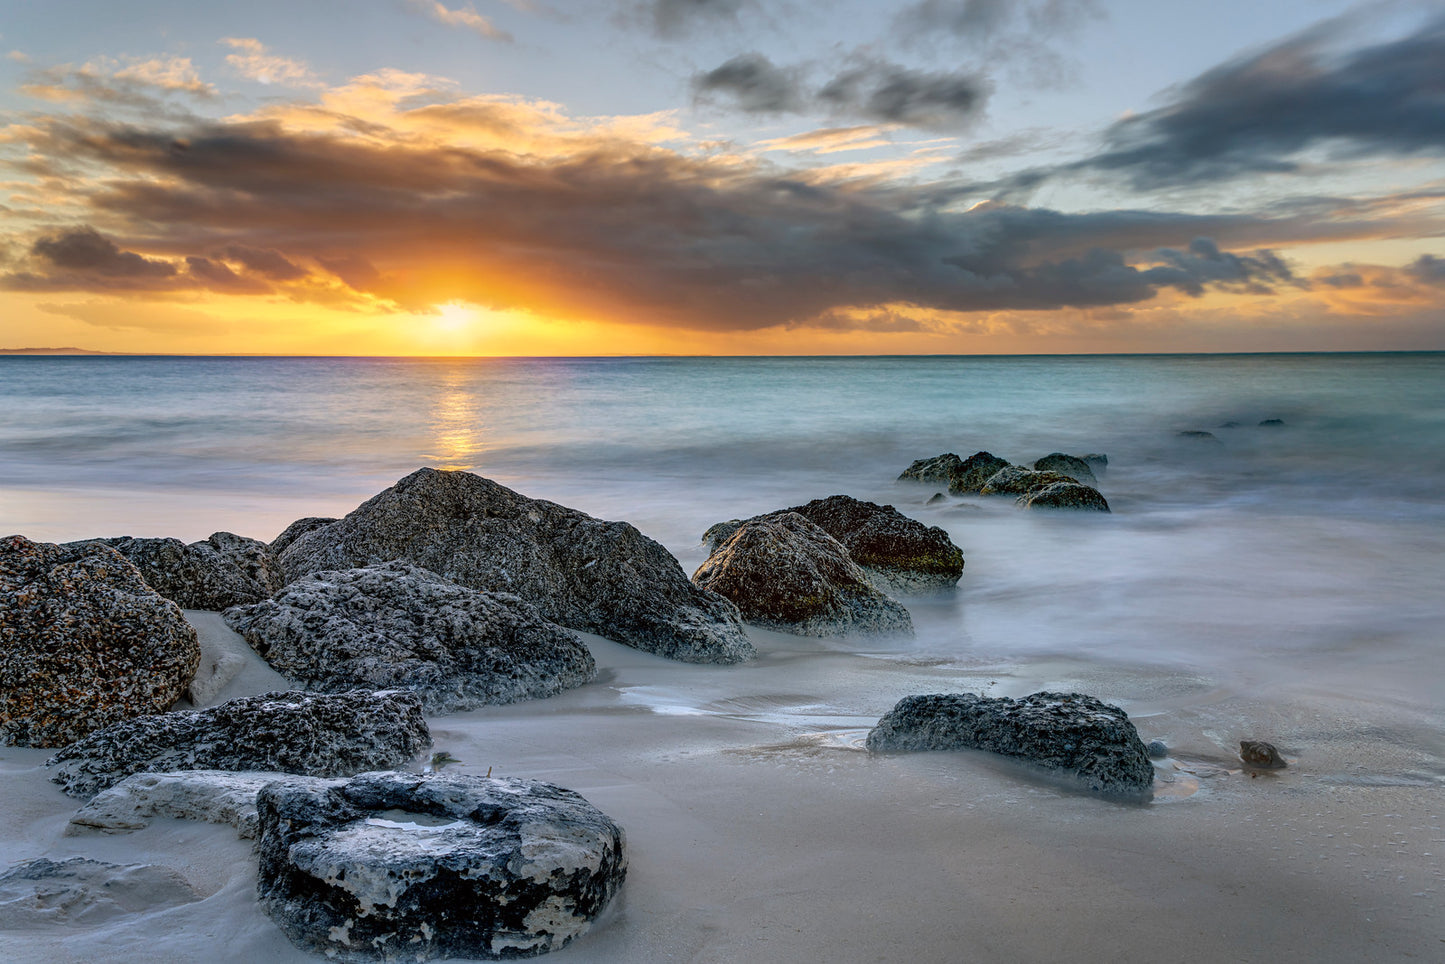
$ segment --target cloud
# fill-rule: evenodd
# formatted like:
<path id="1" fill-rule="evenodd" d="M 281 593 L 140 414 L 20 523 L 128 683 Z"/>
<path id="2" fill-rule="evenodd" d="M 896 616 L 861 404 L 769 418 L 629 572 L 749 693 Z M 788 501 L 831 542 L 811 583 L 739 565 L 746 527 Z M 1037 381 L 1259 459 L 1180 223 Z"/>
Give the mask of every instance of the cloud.
<path id="1" fill-rule="evenodd" d="M 1143 271 L 1145 278 L 1155 284 L 1172 286 L 1194 297 L 1202 296 L 1209 285 L 1249 294 L 1273 294 L 1276 283 L 1307 288 L 1308 283 L 1295 277 L 1291 268 L 1275 253 L 1264 250 L 1242 255 L 1221 251 L 1211 239 L 1199 238 L 1192 241 L 1187 250 L 1161 249 L 1155 253 L 1162 264 Z"/>
<path id="2" fill-rule="evenodd" d="M 1428 254 L 1420 257 L 1406 269 L 1406 274 L 1415 280 L 1427 284 L 1445 286 L 1445 259 Z"/>
<path id="3" fill-rule="evenodd" d="M 680 36 L 699 26 L 714 26 L 724 23 L 737 23 L 740 15 L 745 9 L 754 6 L 753 0 L 646 0 L 635 5 L 632 12 L 649 25 L 659 36 L 673 38 Z"/>
<path id="4" fill-rule="evenodd" d="M 1062 87 L 1077 71 L 1067 52 L 1057 49 L 1092 21 L 1104 19 L 1107 14 L 1099 0 L 921 0 L 903 7 L 893 18 L 893 36 L 908 47 L 961 49 L 994 70 L 1001 70 L 1022 84 L 1046 87 Z"/>
<path id="5" fill-rule="evenodd" d="M 43 236 L 34 241 L 29 252 L 34 271 L 23 271 L 6 276 L 9 286 L 24 290 L 58 290 L 153 289 L 165 286 L 177 273 L 176 267 L 166 261 L 150 259 L 131 251 L 125 251 L 90 227 L 79 227 L 56 234 Z"/>
<path id="6" fill-rule="evenodd" d="M 173 94 L 180 94 L 203 100 L 215 98 L 215 88 L 202 80 L 189 58 L 173 57 L 138 58 L 118 58 L 102 57 L 78 67 L 66 64 L 32 71 L 21 89 L 26 95 L 52 101 L 94 101 L 141 108 L 159 108 L 161 98 Z"/>
<path id="7" fill-rule="evenodd" d="M 513 40 L 512 35 L 496 26 L 486 17 L 478 13 L 471 5 L 456 9 L 449 8 L 437 0 L 409 0 L 409 6 L 434 20 L 447 26 L 458 27 L 472 31 L 486 39 L 509 42 Z"/>
<path id="8" fill-rule="evenodd" d="M 222 253 L 225 258 L 243 265 L 247 269 L 263 277 L 277 281 L 294 281 L 306 276 L 307 271 L 288 260 L 283 254 L 273 249 L 265 250 L 232 244 L 226 247 Z"/>
<path id="9" fill-rule="evenodd" d="M 745 53 L 729 60 L 712 70 L 696 75 L 693 80 L 694 91 L 700 95 L 723 94 L 731 97 L 738 109 L 748 112 L 767 113 L 798 112 L 805 110 L 810 99 L 803 91 L 801 72 L 795 68 L 778 68 L 766 57 L 757 53 Z"/>
<path id="10" fill-rule="evenodd" d="M 1438 155 L 1445 152 L 1445 86 L 1440 81 L 1445 55 L 1445 17 L 1434 19 L 1405 37 L 1340 52 L 1331 46 L 1346 30 L 1346 23 L 1328 24 L 1259 53 L 1217 67 L 1184 84 L 1169 104 L 1115 123 L 1107 132 L 1105 150 L 1071 168 L 1115 172 L 1140 189 L 1300 170 L 1304 153 L 1318 147 L 1337 157 Z"/>
<path id="11" fill-rule="evenodd" d="M 277 84 L 302 87 L 317 86 L 317 81 L 309 68 L 302 62 L 273 54 L 256 38 L 224 38 L 218 42 L 230 47 L 236 52 L 226 55 L 225 62 L 243 76 L 263 84 Z"/>

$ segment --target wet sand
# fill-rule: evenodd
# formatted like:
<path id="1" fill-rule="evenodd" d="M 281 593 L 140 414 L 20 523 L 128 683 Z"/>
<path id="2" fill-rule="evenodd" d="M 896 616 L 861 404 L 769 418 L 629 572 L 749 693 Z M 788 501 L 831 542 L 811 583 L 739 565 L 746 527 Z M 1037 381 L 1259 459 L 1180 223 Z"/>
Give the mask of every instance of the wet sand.
<path id="1" fill-rule="evenodd" d="M 762 658 L 738 668 L 680 665 L 589 636 L 600 670 L 598 681 L 551 699 L 432 719 L 434 741 L 473 772 L 544 779 L 578 790 L 627 830 L 631 870 L 620 897 L 588 935 L 548 959 L 575 962 L 1208 960 L 1265 961 L 1437 960 L 1444 956 L 1442 758 L 1435 723 L 1407 704 L 1382 724 L 1376 703 L 1366 724 L 1346 693 L 1264 699 L 1224 688 L 1197 674 L 1056 658 L 987 665 L 887 651 L 851 652 L 857 641 L 822 642 L 754 631 Z M 204 896 L 195 903 L 88 923 L 73 921 L 0 928 L 0 959 L 23 961 L 305 961 L 262 913 L 254 897 L 255 858 L 230 827 L 163 819 L 134 834 L 63 836 L 76 802 L 48 783 L 42 764 L 50 751 L 3 748 L 0 759 L 7 813 L 0 827 L 0 866 L 30 857 L 82 855 L 118 863 L 157 863 L 180 870 Z M 1079 689 L 1125 707 L 1146 739 L 1163 738 L 1173 755 L 1158 765 L 1159 793 L 1146 805 L 1117 804 L 1077 793 L 984 754 L 954 753 L 877 757 L 860 749 L 867 728 L 903 694 L 955 690 L 1017 696 L 1043 688 Z M 211 696 L 212 702 L 273 688 L 276 679 L 213 614 L 191 613 L 211 655 L 230 651 L 247 659 Z M 1283 772 L 1249 776 L 1232 756 L 1240 738 L 1272 738 L 1293 764 Z"/>

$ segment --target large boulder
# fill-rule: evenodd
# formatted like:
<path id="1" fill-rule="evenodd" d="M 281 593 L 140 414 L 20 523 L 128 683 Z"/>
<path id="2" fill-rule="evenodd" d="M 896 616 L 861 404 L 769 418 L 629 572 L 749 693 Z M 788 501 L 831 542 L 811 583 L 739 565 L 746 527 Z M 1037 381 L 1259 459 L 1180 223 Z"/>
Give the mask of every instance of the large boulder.
<path id="1" fill-rule="evenodd" d="M 1040 458 L 1033 465 L 1034 470 L 1056 472 L 1088 486 L 1097 486 L 1097 479 L 1087 460 L 1056 452 Z"/>
<path id="2" fill-rule="evenodd" d="M 1101 793 L 1136 795 L 1150 791 L 1154 771 L 1136 729 L 1123 710 L 1086 695 L 1040 692 L 1018 699 L 985 697 L 969 693 L 908 696 L 898 702 L 869 734 L 865 743 L 870 751 L 885 752 L 979 749 L 1018 759 L 1079 781 L 1084 788 Z"/>
<path id="3" fill-rule="evenodd" d="M 464 776 L 369 773 L 328 789 L 273 783 L 258 794 L 260 824 L 258 892 L 265 910 L 295 946 L 342 961 L 514 958 L 539 955 L 562 947 L 584 932 L 622 886 L 627 866 L 623 829 L 575 792 L 537 781 Z"/>
<path id="4" fill-rule="evenodd" d="M 269 550 L 275 558 L 279 558 L 282 552 L 300 537 L 339 520 L 332 517 L 304 517 L 293 522 L 274 540 L 269 544 Z"/>
<path id="5" fill-rule="evenodd" d="M 148 914 L 203 899 L 180 872 L 170 867 L 147 864 L 120 865 L 76 856 L 57 860 L 38 858 L 26 860 L 0 874 L 0 923 L 5 929 L 70 928 L 104 925 L 119 918 Z M 58 951 L 52 959 L 69 958 Z M 94 960 L 110 956 L 101 951 Z"/>
<path id="6" fill-rule="evenodd" d="M 907 609 L 878 590 L 840 542 L 798 513 L 787 512 L 743 522 L 714 549 L 692 578 L 700 586 L 719 593 L 736 603 L 746 620 L 769 628 L 806 636 L 823 636 L 853 633 L 912 633 L 912 624 Z"/>
<path id="7" fill-rule="evenodd" d="M 958 474 L 963 471 L 963 460 L 953 452 L 930 458 L 916 460 L 899 475 L 898 481 L 914 481 L 947 485 Z"/>
<path id="8" fill-rule="evenodd" d="M 143 829 L 154 818 L 187 819 L 229 825 L 236 828 L 241 838 L 252 839 L 258 837 L 257 795 L 262 788 L 272 783 L 281 782 L 312 787 L 324 787 L 340 784 L 342 780 L 272 772 L 233 772 L 218 770 L 196 770 L 162 773 L 143 772 L 134 774 L 96 795 L 72 816 L 65 830 L 67 836 L 89 832 L 122 833 Z"/>
<path id="9" fill-rule="evenodd" d="M 404 766 L 430 745 L 430 734 L 422 713 L 421 697 L 411 692 L 356 691 L 333 695 L 287 692 L 239 698 L 204 710 L 175 712 L 119 723 L 96 732 L 56 754 L 45 765 L 55 771 L 51 779 L 69 795 L 88 798 L 135 773 L 209 769 L 237 771 L 274 771 L 314 776 L 349 776 L 359 772 Z"/>
<path id="10" fill-rule="evenodd" d="M 941 527 L 928 526 L 904 515 L 892 506 L 863 501 L 844 495 L 834 495 L 801 505 L 758 516 L 753 519 L 773 519 L 788 513 L 797 513 L 821 528 L 845 547 L 851 559 L 865 570 L 884 593 L 934 593 L 953 587 L 961 576 L 964 565 L 963 555 Z M 711 552 L 743 524 L 741 519 L 711 526 L 703 536 Z"/>
<path id="11" fill-rule="evenodd" d="M 230 606 L 254 602 L 267 598 L 281 585 L 271 554 L 265 543 L 226 532 L 217 532 L 207 539 L 187 545 L 175 538 L 138 538 L 127 536 L 85 541 L 105 544 L 115 549 L 137 566 L 146 582 L 158 593 L 185 609 L 222 610 Z"/>
<path id="12" fill-rule="evenodd" d="M 1073 509 L 1111 512 L 1108 503 L 1102 494 L 1090 486 L 1080 483 L 1065 481 L 1053 483 L 1020 496 L 1017 501 L 1020 506 L 1029 509 Z"/>
<path id="13" fill-rule="evenodd" d="M 545 618 L 569 628 L 596 633 L 642 650 L 691 663 L 736 663 L 756 656 L 736 609 L 729 601 L 692 585 L 668 550 L 627 523 L 604 521 L 549 501 L 529 499 L 493 481 L 465 472 L 421 469 L 374 497 L 342 519 L 302 534 L 281 553 L 281 565 L 287 584 L 313 572 L 358 568 L 401 559 L 475 590 L 513 593 L 535 606 Z"/>
<path id="14" fill-rule="evenodd" d="M 980 489 L 982 495 L 1023 495 L 1058 482 L 1075 482 L 1072 478 L 1057 472 L 1036 470 L 1018 466 L 1007 466 L 990 477 Z"/>
<path id="15" fill-rule="evenodd" d="M 10 536 L 0 540 L 0 744 L 45 747 L 61 747 L 109 724 L 166 710 L 186 691 L 199 666 L 200 649 L 195 632 L 186 622 L 178 605 L 162 598 L 146 584 L 137 568 L 114 550 L 102 545 L 53 545 Z"/>
<path id="16" fill-rule="evenodd" d="M 313 690 L 336 693 L 358 688 L 415 690 L 422 696 L 427 713 L 449 713 L 487 705 L 548 697 L 590 681 L 597 671 L 591 653 L 575 634 L 543 619 L 535 608 L 514 595 L 471 590 L 404 561 L 357 569 L 313 573 L 294 582 L 274 599 L 226 610 L 224 618 L 275 670 Z"/>
<path id="17" fill-rule="evenodd" d="M 1010 465 L 1007 461 L 986 451 L 980 451 L 966 459 L 957 473 L 950 481 L 949 488 L 950 493 L 956 495 L 979 493 L 990 478 Z"/>

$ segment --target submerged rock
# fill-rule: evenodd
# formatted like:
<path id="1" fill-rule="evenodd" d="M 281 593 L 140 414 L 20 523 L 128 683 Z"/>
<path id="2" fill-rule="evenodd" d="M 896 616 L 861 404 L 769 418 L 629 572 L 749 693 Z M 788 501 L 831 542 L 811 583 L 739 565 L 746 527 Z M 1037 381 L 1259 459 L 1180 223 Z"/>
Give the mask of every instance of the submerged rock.
<path id="1" fill-rule="evenodd" d="M 1057 452 L 1037 460 L 1032 467 L 1036 470 L 1056 472 L 1088 486 L 1097 486 L 1097 480 L 1089 464 L 1083 459 Z"/>
<path id="2" fill-rule="evenodd" d="M 1240 742 L 1240 758 L 1247 766 L 1258 769 L 1273 769 L 1286 768 L 1288 764 L 1280 754 L 1275 746 L 1269 742 L 1256 740 L 1245 740 Z"/>
<path id="3" fill-rule="evenodd" d="M 733 600 L 748 621 L 773 629 L 810 637 L 851 633 L 912 633 L 912 624 L 907 609 L 878 590 L 840 542 L 798 513 L 786 512 L 741 522 L 713 551 L 692 578 L 699 585 Z"/>
<path id="4" fill-rule="evenodd" d="M 21 862 L 0 875 L 0 929 L 26 929 L 52 926 L 70 928 L 103 924 L 122 917 L 150 913 L 203 899 L 179 871 L 168 867 L 146 864 L 119 865 L 78 856 L 57 860 L 35 858 Z"/>
<path id="5" fill-rule="evenodd" d="M 1018 466 L 1007 466 L 990 477 L 980 489 L 982 495 L 1024 495 L 1056 483 L 1065 482 L 1074 483 L 1074 479 L 1061 473 L 1049 471 L 1040 471 Z"/>
<path id="6" fill-rule="evenodd" d="M 1146 750 L 1148 755 L 1151 760 L 1161 760 L 1167 758 L 1169 754 L 1169 750 L 1166 744 L 1160 740 L 1152 740 L 1146 746 Z"/>
<path id="7" fill-rule="evenodd" d="M 137 566 L 146 582 L 158 593 L 183 608 L 218 611 L 233 605 L 255 602 L 269 597 L 281 584 L 269 548 L 260 541 L 219 531 L 207 539 L 187 545 L 175 538 L 137 538 L 128 536 L 84 541 L 105 544 L 115 549 Z"/>
<path id="8" fill-rule="evenodd" d="M 1111 511 L 1107 501 L 1097 490 L 1087 485 L 1070 481 L 1053 483 L 1019 497 L 1018 504 L 1027 509 L 1080 509 L 1107 512 Z"/>
<path id="9" fill-rule="evenodd" d="M 343 780 L 301 776 L 277 772 L 234 772 L 218 770 L 195 770 L 161 773 L 144 772 L 134 774 L 96 795 L 72 816 L 65 831 L 66 836 L 89 832 L 124 833 L 145 828 L 155 817 L 196 820 L 234 826 L 242 839 L 253 839 L 259 835 L 256 796 L 262 788 L 272 783 L 283 782 L 315 789 L 339 785 Z"/>
<path id="10" fill-rule="evenodd" d="M 1098 453 L 1090 453 L 1081 457 L 1097 477 L 1105 474 L 1108 466 L 1108 458 L 1106 454 Z"/>
<path id="11" fill-rule="evenodd" d="M 586 931 L 624 883 L 627 864 L 623 829 L 575 792 L 537 781 L 464 776 L 368 773 L 338 786 L 321 788 L 272 783 L 258 794 L 260 825 L 258 892 L 263 908 L 297 947 L 343 961 L 530 957 L 561 948 Z"/>
<path id="12" fill-rule="evenodd" d="M 925 505 L 933 505 L 942 504 L 947 502 L 947 497 L 943 492 L 938 492 L 925 501 Z"/>
<path id="13" fill-rule="evenodd" d="M 1286 424 L 1282 419 L 1276 418 L 1269 418 L 1260 421 L 1258 424 L 1259 427 L 1282 427 Z"/>
<path id="14" fill-rule="evenodd" d="M 963 573 L 964 558 L 942 527 L 927 526 L 902 514 L 892 506 L 863 501 L 844 495 L 834 495 L 801 505 L 761 515 L 747 521 L 778 518 L 794 512 L 816 525 L 844 546 L 853 562 L 862 567 L 883 592 L 914 593 L 935 592 L 953 587 Z M 744 524 L 741 519 L 711 526 L 703 536 L 711 552 Z"/>
<path id="15" fill-rule="evenodd" d="M 356 569 L 314 573 L 291 584 L 273 599 L 227 610 L 223 618 L 277 671 L 313 690 L 336 693 L 356 689 L 411 689 L 421 694 L 427 713 L 450 713 L 487 705 L 548 697 L 590 681 L 597 671 L 591 653 L 575 634 L 543 619 L 535 608 L 514 595 L 471 590 L 403 561 Z"/>
<path id="16" fill-rule="evenodd" d="M 961 495 L 981 492 L 988 480 L 1000 471 L 1009 467 L 1010 463 L 986 451 L 979 451 L 964 461 L 960 469 L 950 481 L 949 492 L 954 495 Z"/>
<path id="17" fill-rule="evenodd" d="M 56 754 L 45 765 L 56 772 L 50 779 L 71 796 L 89 797 L 136 773 L 186 770 L 275 771 L 315 776 L 347 776 L 363 771 L 403 766 L 430 746 L 430 735 L 421 711 L 421 696 L 408 692 L 357 691 L 334 695 L 288 692 L 239 698 L 204 710 L 168 713 L 116 724 L 96 732 Z"/>
<path id="18" fill-rule="evenodd" d="M 339 520 L 331 517 L 306 517 L 297 520 L 288 525 L 285 530 L 272 541 L 268 547 L 273 556 L 278 559 L 284 550 L 300 537 Z"/>
<path id="19" fill-rule="evenodd" d="M 421 468 L 338 521 L 299 535 L 281 554 L 281 565 L 288 584 L 313 572 L 358 568 L 395 560 L 405 560 L 474 590 L 513 593 L 535 606 L 545 618 L 569 628 L 596 633 L 642 650 L 691 663 L 736 663 L 756 656 L 736 609 L 729 601 L 692 585 L 668 550 L 627 523 L 603 521 L 549 501 L 529 499 L 493 481 L 465 472 Z"/>
<path id="20" fill-rule="evenodd" d="M 0 539 L 0 744 L 42 747 L 61 747 L 109 724 L 168 709 L 183 694 L 196 673 L 201 654 L 196 635 L 175 603 L 163 599 L 143 580 L 139 570 L 111 547 L 92 543 L 61 545 L 32 542 L 19 535 Z"/>
<path id="21" fill-rule="evenodd" d="M 882 752 L 980 749 L 1029 762 L 1044 769 L 1079 780 L 1087 790 L 1118 794 L 1140 794 L 1151 789 L 1154 769 L 1135 728 L 1123 710 L 1086 695 L 1039 692 L 1020 699 L 982 697 L 972 693 L 907 696 L 898 703 L 866 737 L 869 751 Z"/>
<path id="22" fill-rule="evenodd" d="M 1202 430 L 1184 430 L 1177 433 L 1178 437 L 1197 441 L 1208 442 L 1219 442 L 1218 438 L 1210 432 Z"/>

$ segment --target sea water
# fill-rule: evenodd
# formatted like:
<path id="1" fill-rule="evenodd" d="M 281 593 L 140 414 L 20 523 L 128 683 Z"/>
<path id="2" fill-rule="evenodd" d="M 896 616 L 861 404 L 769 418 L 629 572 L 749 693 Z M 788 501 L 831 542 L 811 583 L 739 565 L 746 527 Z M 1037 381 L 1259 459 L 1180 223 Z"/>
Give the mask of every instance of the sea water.
<path id="1" fill-rule="evenodd" d="M 1445 738 L 1445 353 L 1203 356 L 499 359 L 0 357 L 0 529 L 47 542 L 123 534 L 197 539 L 223 529 L 269 541 L 295 517 L 342 514 L 421 465 L 468 470 L 603 518 L 627 520 L 664 544 L 690 573 L 706 555 L 699 536 L 711 524 L 838 493 L 886 503 L 948 532 L 968 560 L 957 592 L 907 601 L 918 631 L 912 638 L 829 641 L 827 645 L 909 665 L 955 665 L 1007 694 L 1057 682 L 1178 714 L 1214 702 L 1331 706 L 1335 731 L 1357 727 L 1418 748 L 1427 780 L 1439 780 Z M 1025 512 L 1005 498 L 952 498 L 926 505 L 937 488 L 894 481 L 913 459 L 985 450 L 1023 465 L 1051 452 L 1108 455 L 1099 484 L 1112 513 Z M 1150 677 L 1152 690 L 1117 682 Z"/>

